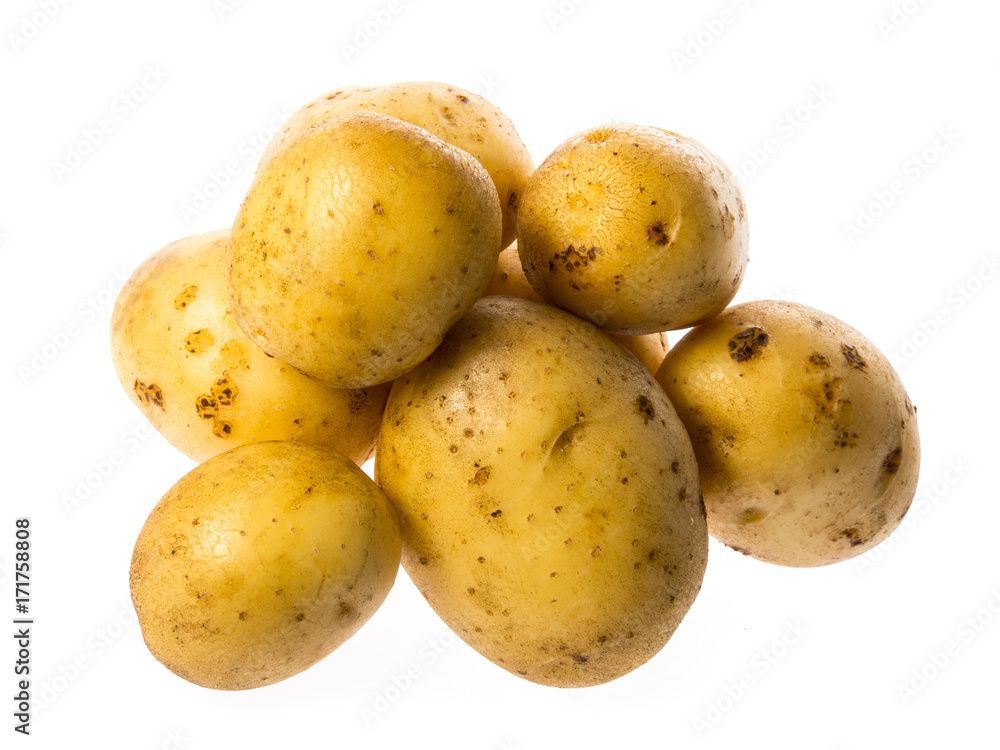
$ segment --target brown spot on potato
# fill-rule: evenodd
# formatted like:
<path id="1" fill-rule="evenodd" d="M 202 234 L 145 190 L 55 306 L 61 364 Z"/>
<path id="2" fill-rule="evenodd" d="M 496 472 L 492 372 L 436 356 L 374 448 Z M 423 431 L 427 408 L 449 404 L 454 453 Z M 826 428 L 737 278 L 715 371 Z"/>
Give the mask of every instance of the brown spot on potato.
<path id="1" fill-rule="evenodd" d="M 600 546 L 594 546 L 596 547 L 592 548 L 591 553 L 590 553 L 592 557 L 596 557 L 600 555 L 602 551 Z"/>
<path id="2" fill-rule="evenodd" d="M 841 351 L 845 359 L 850 367 L 866 372 L 867 370 L 867 364 L 858 353 L 856 347 L 843 343 L 841 345 Z"/>
<path id="3" fill-rule="evenodd" d="M 198 288 L 196 285 L 191 285 L 186 288 L 174 299 L 174 308 L 179 311 L 183 310 L 192 302 L 196 299 Z"/>
<path id="4" fill-rule="evenodd" d="M 377 215 L 382 215 L 384 211 L 382 206 L 379 202 L 375 202 L 372 207 L 373 212 Z"/>
<path id="5" fill-rule="evenodd" d="M 737 334 L 728 342 L 728 346 L 731 358 L 738 362 L 744 362 L 760 355 L 763 348 L 769 344 L 769 337 L 767 333 L 758 327 L 753 326 L 746 329 Z"/>
<path id="6" fill-rule="evenodd" d="M 468 481 L 469 486 L 473 485 L 482 486 L 487 482 L 491 472 L 491 466 L 479 468 L 478 470 L 473 478 Z"/>
<path id="7" fill-rule="evenodd" d="M 136 379 L 134 383 L 134 392 L 139 400 L 140 404 L 156 406 L 165 411 L 164 400 L 162 390 L 160 387 L 154 384 L 147 384 Z"/>
<path id="8" fill-rule="evenodd" d="M 216 419 L 213 425 L 213 433 L 216 437 L 225 438 L 230 436 L 233 430 L 231 423 Z"/>
<path id="9" fill-rule="evenodd" d="M 902 448 L 896 448 L 888 454 L 884 462 L 883 467 L 885 472 L 892 474 L 896 473 L 899 469 L 901 463 L 902 453 Z"/>
<path id="10" fill-rule="evenodd" d="M 865 543 L 861 538 L 859 529 L 852 527 L 853 528 L 846 529 L 842 532 L 841 536 L 848 539 L 851 547 L 852 547 Z"/>
<path id="11" fill-rule="evenodd" d="M 765 510 L 758 508 L 747 508 L 742 511 L 737 521 L 741 525 L 756 523 L 764 519 L 768 514 Z"/>
<path id="12" fill-rule="evenodd" d="M 644 424 L 648 423 L 650 419 L 656 415 L 651 400 L 644 394 L 639 394 L 633 403 L 637 411 L 644 419 Z"/>
<path id="13" fill-rule="evenodd" d="M 809 362 L 814 365 L 819 367 L 826 368 L 830 367 L 830 361 L 826 356 L 818 352 L 814 352 L 809 358 Z"/>
<path id="14" fill-rule="evenodd" d="M 590 262 L 595 260 L 598 255 L 603 255 L 602 249 L 597 246 L 592 246 L 588 248 L 581 246 L 579 248 L 573 245 L 569 245 L 565 250 L 560 253 L 556 253 L 549 265 L 550 271 L 555 270 L 556 263 L 562 265 L 568 272 L 572 272 L 577 269 L 582 268 L 586 268 Z"/>
<path id="15" fill-rule="evenodd" d="M 199 329 L 188 334 L 185 344 L 185 349 L 191 353 L 200 353 L 211 347 L 214 343 L 214 337 L 210 331 L 205 329 Z"/>
<path id="16" fill-rule="evenodd" d="M 490 514 L 492 518 L 497 518 L 502 515 L 502 510 L 498 509 Z"/>
<path id="17" fill-rule="evenodd" d="M 587 663 L 589 657 L 579 654 L 570 654 L 571 658 L 573 659 L 575 663 L 582 664 Z"/>
<path id="18" fill-rule="evenodd" d="M 239 618 L 242 622 L 242 620 L 246 620 L 247 616 L 246 612 L 242 610 L 239 614 Z"/>

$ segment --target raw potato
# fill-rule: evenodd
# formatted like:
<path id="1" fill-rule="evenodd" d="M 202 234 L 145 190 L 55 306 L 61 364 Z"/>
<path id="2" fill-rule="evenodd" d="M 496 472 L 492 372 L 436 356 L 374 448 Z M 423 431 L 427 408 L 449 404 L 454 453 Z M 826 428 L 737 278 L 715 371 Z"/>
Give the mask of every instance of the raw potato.
<path id="1" fill-rule="evenodd" d="M 269 442 L 238 447 L 199 466 L 173 486 L 153 510 L 137 538 L 130 571 L 131 592 L 143 637 L 152 655 L 180 677 L 204 687 L 238 690 L 268 685 L 293 676 L 325 657 L 352 636 L 376 611 L 392 587 L 399 566 L 400 540 L 396 513 L 372 481 L 347 458 L 327 448 L 283 442 Z"/>
<path id="2" fill-rule="evenodd" d="M 400 512 L 403 538 L 403 565 L 416 586 L 452 630 L 489 659 L 524 679 L 551 686 L 580 687 L 613 680 L 646 662 L 665 645 L 698 593 L 706 566 L 708 538 L 695 461 L 689 439 L 665 395 L 642 365 L 590 324 L 553 307 L 511 296 L 482 298 L 452 330 L 432 356 L 393 384 L 384 418 L 375 467 L 377 481 Z"/>
<path id="3" fill-rule="evenodd" d="M 718 156 L 696 141 L 660 129 L 638 125 L 622 124 L 590 128 L 568 139 L 544 160 L 529 180 L 519 212 L 518 239 L 522 263 L 530 284 L 544 299 L 589 320 L 609 332 L 643 334 L 689 327 L 716 316 L 732 300 L 743 278 L 748 252 L 748 233 L 744 200 L 734 175 Z"/>
<path id="4" fill-rule="evenodd" d="M 501 252 L 493 278 L 485 291 L 483 296 L 512 296 L 544 302 L 527 281 L 523 271 L 516 242 Z M 666 334 L 661 332 L 638 336 L 633 336 L 622 334 L 607 334 L 634 354 L 652 374 L 655 374 L 669 347 Z"/>
<path id="5" fill-rule="evenodd" d="M 389 84 L 375 87 L 349 86 L 333 90 L 310 101 L 293 113 L 265 149 L 262 164 L 298 132 L 345 112 L 363 110 L 387 114 L 421 127 L 450 144 L 468 152 L 484 166 L 495 184 L 503 214 L 503 248 L 515 239 L 518 206 L 525 186 L 533 170 L 533 161 L 509 118 L 497 107 L 479 95 L 458 87 L 431 81 L 417 81 Z"/>
<path id="6" fill-rule="evenodd" d="M 187 237 L 163 248 L 139 266 L 121 291 L 111 319 L 112 360 L 119 380 L 131 399 L 168 442 L 198 462 L 241 444 L 271 440 L 293 440 L 332 447 L 360 464 L 372 455 L 389 385 L 353 390 L 331 388 L 307 377 L 277 359 L 268 356 L 244 335 L 230 312 L 226 292 L 225 267 L 229 230 Z"/>
<path id="7" fill-rule="evenodd" d="M 698 460 L 711 534 L 731 547 L 762 560 L 788 566 L 817 566 L 841 561 L 866 552 L 887 537 L 903 519 L 915 493 L 919 469 L 919 444 L 916 414 L 896 373 L 882 353 L 860 333 L 832 316 L 800 304 L 762 300 L 734 306 L 719 317 L 690 331 L 668 354 L 657 375 L 692 438 Z"/>
<path id="8" fill-rule="evenodd" d="M 426 130 L 386 115 L 353 111 L 306 130 L 284 144 L 258 171 L 236 218 L 229 250 L 228 279 L 233 311 L 242 329 L 267 352 L 333 387 L 358 388 L 390 381 L 431 354 L 448 329 L 481 295 L 493 273 L 500 249 L 501 217 L 497 194 L 486 170 L 468 154 L 429 134 Z"/>

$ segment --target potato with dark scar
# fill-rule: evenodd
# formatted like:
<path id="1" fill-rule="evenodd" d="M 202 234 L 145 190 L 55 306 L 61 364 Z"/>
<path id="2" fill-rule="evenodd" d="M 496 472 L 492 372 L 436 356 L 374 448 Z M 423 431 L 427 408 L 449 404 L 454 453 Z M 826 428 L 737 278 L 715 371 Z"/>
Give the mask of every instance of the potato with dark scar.
<path id="1" fill-rule="evenodd" d="M 350 638 L 378 609 L 393 585 L 399 567 L 400 541 L 397 513 L 369 477 L 345 457 L 328 448 L 284 442 L 267 442 L 239 447 L 208 460 L 178 481 L 152 510 L 135 543 L 130 572 L 131 594 L 144 640 L 152 655 L 178 676 L 207 688 L 238 690 L 266 686 L 291 677 L 324 658 Z"/>
<path id="2" fill-rule="evenodd" d="M 859 332 L 829 314 L 793 302 L 759 301 L 734 306 L 718 317 L 691 330 L 670 351 L 656 374 L 692 438 L 699 465 L 710 533 L 729 546 L 757 559 L 788 566 L 817 566 L 838 562 L 866 552 L 887 537 L 901 522 L 915 494 L 919 468 L 919 441 L 915 409 L 887 358 Z"/>
<path id="3" fill-rule="evenodd" d="M 132 400 L 166 440 L 194 460 L 201 461 L 242 444 L 272 440 L 293 440 L 332 447 L 361 465 L 372 454 L 388 389 L 387 385 L 356 389 L 336 389 L 310 379 L 287 364 L 268 355 L 247 338 L 234 320 L 227 297 L 225 267 L 229 230 L 195 235 L 176 241 L 150 256 L 136 269 L 120 293 L 112 315 L 111 338 L 112 360 L 120 382 Z"/>
<path id="4" fill-rule="evenodd" d="M 528 181 L 518 216 L 519 254 L 529 283 L 544 300 L 577 314 L 608 332 L 639 335 L 690 327 L 719 314 L 734 297 L 743 278 L 748 257 L 748 226 L 743 196 L 734 174 L 716 154 L 697 141 L 657 128 L 627 123 L 589 128 L 566 140 L 541 163 Z"/>
<path id="5" fill-rule="evenodd" d="M 377 481 L 400 511 L 406 571 L 434 609 L 459 636 L 501 667 L 528 680 L 549 686 L 580 687 L 608 682 L 642 665 L 664 646 L 694 601 L 706 567 L 708 540 L 695 460 L 688 437 L 662 390 L 639 361 L 590 324 L 551 306 L 513 297 L 487 297 L 476 303 L 429 359 L 394 383 L 383 422 L 375 468 Z"/>

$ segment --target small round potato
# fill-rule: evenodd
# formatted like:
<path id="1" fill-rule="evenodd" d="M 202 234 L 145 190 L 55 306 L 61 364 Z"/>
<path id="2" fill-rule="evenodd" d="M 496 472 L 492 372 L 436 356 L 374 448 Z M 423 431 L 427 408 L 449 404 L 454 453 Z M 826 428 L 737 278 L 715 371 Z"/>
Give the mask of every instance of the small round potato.
<path id="1" fill-rule="evenodd" d="M 503 248 L 515 239 L 518 206 L 525 186 L 533 170 L 533 161 L 509 118 L 500 109 L 478 94 L 452 85 L 430 81 L 415 81 L 389 84 L 375 87 L 357 86 L 340 87 L 315 98 L 294 112 L 268 145 L 261 160 L 263 164 L 298 132 L 342 113 L 363 110 L 387 114 L 423 128 L 450 144 L 469 153 L 486 168 L 495 185 L 503 214 Z"/>
<path id="2" fill-rule="evenodd" d="M 919 444 L 916 413 L 899 379 L 883 353 L 857 331 L 829 314 L 795 303 L 759 300 L 735 306 L 716 318 L 693 329 L 670 350 L 657 375 L 692 438 L 700 469 L 710 533 L 726 544 L 752 557 L 787 566 L 820 566 L 851 558 L 873 548 L 898 526 L 914 498 L 919 470 Z"/>
<path id="3" fill-rule="evenodd" d="M 229 247 L 228 280 L 234 315 L 247 335 L 269 353 L 335 388 L 359 388 L 390 381 L 428 357 L 447 331 L 481 295 L 493 273 L 500 250 L 501 214 L 496 192 L 486 170 L 467 153 L 442 141 L 423 129 L 390 116 L 368 112 L 349 112 L 307 129 L 290 139 L 258 171 L 236 218 Z"/>
<path id="4" fill-rule="evenodd" d="M 501 252 L 493 278 L 485 291 L 483 296 L 511 296 L 544 302 L 527 281 L 524 273 L 515 243 Z M 635 336 L 623 334 L 607 334 L 636 356 L 651 373 L 655 375 L 669 347 L 666 333 L 659 332 L 650 334 Z"/>
<path id="5" fill-rule="evenodd" d="M 748 252 L 748 233 L 744 198 L 733 174 L 718 156 L 696 141 L 657 128 L 626 124 L 593 127 L 568 139 L 544 160 L 529 180 L 519 212 L 518 235 L 520 255 L 528 281 L 543 299 L 590 320 L 607 332 L 643 334 L 689 327 L 720 313 L 735 295 L 743 278 Z"/>
<path id="6" fill-rule="evenodd" d="M 524 679 L 550 686 L 579 687 L 608 682 L 644 664 L 665 645 L 691 606 L 701 586 L 707 560 L 708 538 L 695 461 L 689 438 L 662 390 L 639 362 L 592 325 L 564 311 L 529 300 L 500 296 L 481 299 L 451 331 L 432 356 L 392 384 L 374 467 L 377 481 L 400 512 L 405 570 L 429 603 L 456 633 L 486 657 Z"/>
<path id="7" fill-rule="evenodd" d="M 397 514 L 372 481 L 349 459 L 327 448 L 283 442 L 268 442 L 237 447 L 198 466 L 174 485 L 154 508 L 137 538 L 130 571 L 131 594 L 145 643 L 155 658 L 180 677 L 207 688 L 238 690 L 269 685 L 292 676 L 318 662 L 351 637 L 377 610 L 393 585 L 401 557 Z"/>
<path id="8" fill-rule="evenodd" d="M 270 357 L 243 334 L 230 311 L 226 289 L 225 268 L 229 229 L 188 237 L 168 245 L 141 263 L 121 290 L 112 315 L 111 336 L 112 360 L 120 382 L 132 400 L 168 442 L 199 463 L 239 444 L 272 440 L 293 440 L 332 447 L 361 465 L 372 455 L 388 390 L 388 384 L 361 389 L 335 389 L 309 378 L 278 359 Z"/>

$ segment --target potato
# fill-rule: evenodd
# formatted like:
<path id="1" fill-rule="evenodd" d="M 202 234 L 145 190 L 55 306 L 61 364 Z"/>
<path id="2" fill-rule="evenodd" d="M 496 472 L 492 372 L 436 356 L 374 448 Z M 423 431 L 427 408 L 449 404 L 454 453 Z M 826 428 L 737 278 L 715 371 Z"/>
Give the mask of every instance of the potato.
<path id="1" fill-rule="evenodd" d="M 743 196 L 733 174 L 718 156 L 698 142 L 658 128 L 623 124 L 590 128 L 568 139 L 546 158 L 530 178 L 519 209 L 518 238 L 521 258 L 528 281 L 542 298 L 591 321 L 611 333 L 642 334 L 684 328 L 705 321 L 722 311 L 734 296 L 742 280 L 747 259 L 748 233 Z"/>
<path id="2" fill-rule="evenodd" d="M 268 442 L 236 447 L 195 468 L 171 488 L 150 514 L 136 541 L 130 572 L 131 594 L 144 640 L 153 656 L 180 677 L 204 687 L 237 690 L 269 685 L 292 676 L 324 658 L 348 639 L 373 615 L 391 589 L 399 566 L 400 540 L 397 514 L 372 481 L 347 458 L 328 448 L 283 442 Z"/>
<path id="3" fill-rule="evenodd" d="M 359 464 L 371 457 L 389 385 L 352 390 L 331 388 L 309 378 L 279 360 L 269 357 L 243 334 L 230 311 L 226 292 L 225 267 L 229 230 L 191 236 L 164 247 L 139 266 L 122 289 L 112 314 L 111 339 L 113 365 L 124 390 L 158 431 L 174 446 L 198 462 L 241 444 L 271 440 L 290 440 L 327 445 L 343 453 Z"/>
<path id="4" fill-rule="evenodd" d="M 903 518 L 914 496 L 919 470 L 919 446 L 916 411 L 886 357 L 860 333 L 829 314 L 792 302 L 760 301 L 736 305 L 718 317 L 693 329 L 668 353 L 657 375 L 691 436 L 700 469 L 710 533 L 729 546 L 758 559 L 787 566 L 818 566 L 844 560 L 865 552 L 887 537 Z"/>
<path id="5" fill-rule="evenodd" d="M 661 389 L 638 361 L 588 323 L 555 308 L 517 297 L 487 297 L 476 303 L 430 358 L 392 384 L 375 461 L 375 478 L 400 512 L 405 570 L 427 600 L 453 631 L 486 657 L 516 675 L 547 686 L 578 687 L 608 682 L 645 663 L 667 642 L 699 591 L 707 560 L 708 537 L 694 457 L 688 437 Z"/>
<path id="6" fill-rule="evenodd" d="M 533 161 L 509 118 L 498 108 L 480 95 L 455 86 L 432 81 L 418 81 L 389 84 L 375 87 L 355 86 L 342 87 L 317 97 L 294 112 L 268 145 L 262 159 L 262 164 L 282 148 L 289 139 L 299 132 L 345 112 L 363 110 L 387 114 L 421 127 L 450 144 L 468 152 L 486 168 L 495 185 L 503 214 L 503 248 L 515 239 L 518 206 L 526 183 L 533 170 Z"/>
<path id="7" fill-rule="evenodd" d="M 386 115 L 353 111 L 306 130 L 287 142 L 257 173 L 235 220 L 228 254 L 228 282 L 235 318 L 247 335 L 269 353 L 333 387 L 358 388 L 390 381 L 431 354 L 447 330 L 477 300 L 491 278 L 500 249 L 501 215 L 496 192 L 486 170 L 468 154 L 429 134 L 426 130 Z"/>
<path id="8" fill-rule="evenodd" d="M 487 287 L 484 296 L 512 296 L 544 302 L 527 281 L 523 271 L 516 243 L 501 251 L 493 278 Z M 621 334 L 607 334 L 636 356 L 651 373 L 655 374 L 669 347 L 666 334 L 661 332 L 638 336 L 632 336 Z"/>

